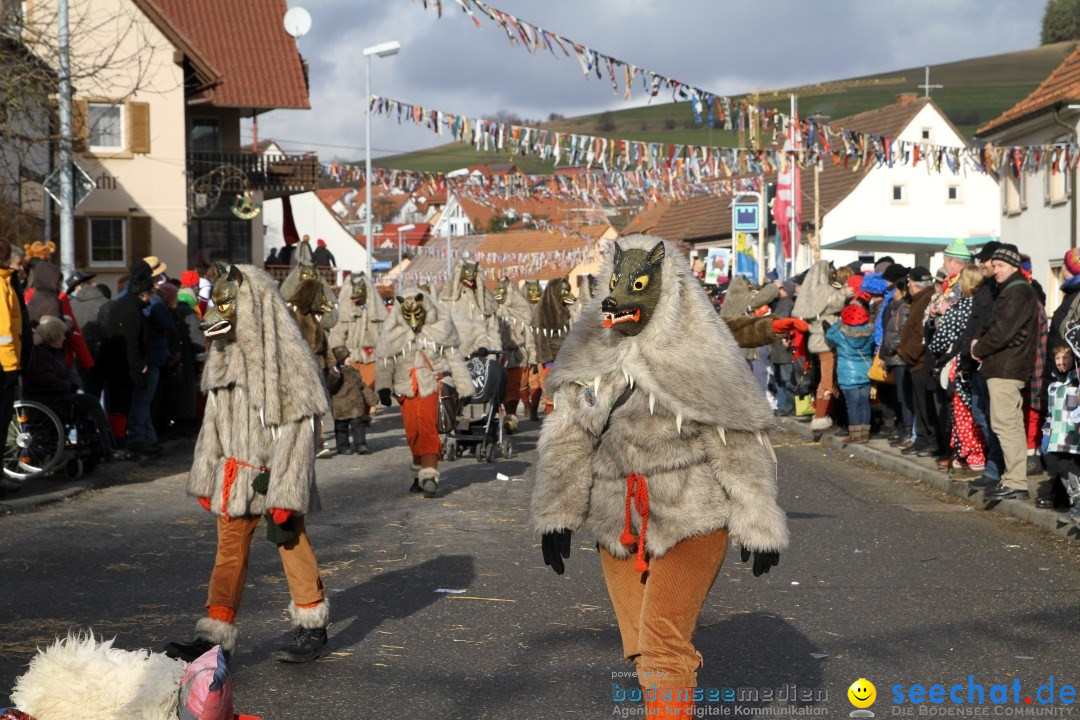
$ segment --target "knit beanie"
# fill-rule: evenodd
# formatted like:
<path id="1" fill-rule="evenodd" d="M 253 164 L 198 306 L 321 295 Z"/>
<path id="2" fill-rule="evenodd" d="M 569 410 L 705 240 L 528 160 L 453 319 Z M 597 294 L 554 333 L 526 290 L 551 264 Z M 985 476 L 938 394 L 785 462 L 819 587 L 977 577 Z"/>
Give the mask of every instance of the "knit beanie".
<path id="1" fill-rule="evenodd" d="M 195 287 L 198 285 L 200 277 L 198 272 L 194 270 L 188 270 L 181 273 L 180 279 L 182 287 Z"/>
<path id="2" fill-rule="evenodd" d="M 1073 248 L 1065 254 L 1062 265 L 1062 272 L 1066 279 L 1071 279 L 1076 276 L 1080 275 L 1080 248 Z"/>
<path id="3" fill-rule="evenodd" d="M 869 322 L 869 315 L 867 310 L 861 304 L 849 304 L 842 309 L 841 314 L 841 320 L 846 325 L 855 326 L 865 324 Z"/>
<path id="4" fill-rule="evenodd" d="M 1023 262 L 1019 252 L 1016 246 L 1011 244 L 1003 244 L 992 254 L 991 261 L 996 260 L 1004 262 L 1017 268 L 1021 267 Z"/>
<path id="5" fill-rule="evenodd" d="M 861 286 L 861 291 L 872 296 L 882 296 L 888 291 L 888 283 L 882 275 L 878 273 L 874 273 L 865 276 Z"/>
<path id="6" fill-rule="evenodd" d="M 178 288 L 171 284 L 167 283 L 158 286 L 158 292 L 167 305 L 171 307 L 175 303 L 178 301 Z"/>
<path id="7" fill-rule="evenodd" d="M 972 253 L 967 247 L 964 238 L 958 238 L 944 250 L 944 256 L 959 258 L 970 261 L 972 258 Z"/>

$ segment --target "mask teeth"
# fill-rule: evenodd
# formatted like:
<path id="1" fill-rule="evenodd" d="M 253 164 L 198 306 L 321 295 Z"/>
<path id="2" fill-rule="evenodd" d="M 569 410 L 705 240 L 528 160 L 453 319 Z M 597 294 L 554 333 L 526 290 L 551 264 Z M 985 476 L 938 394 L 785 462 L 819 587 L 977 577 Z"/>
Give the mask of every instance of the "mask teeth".
<path id="1" fill-rule="evenodd" d="M 597 399 L 599 400 L 601 393 L 601 378 L 598 374 L 595 378 L 593 382 Z"/>
<path id="2" fill-rule="evenodd" d="M 676 416 L 676 421 L 677 431 L 680 436 L 681 434 L 681 428 L 683 420 L 682 413 L 678 412 Z"/>
<path id="3" fill-rule="evenodd" d="M 717 430 L 720 437 L 722 443 L 726 445 L 726 432 L 724 428 L 718 426 Z"/>
<path id="4" fill-rule="evenodd" d="M 649 408 L 650 414 L 654 414 L 655 400 L 655 396 L 650 392 L 649 399 Z"/>

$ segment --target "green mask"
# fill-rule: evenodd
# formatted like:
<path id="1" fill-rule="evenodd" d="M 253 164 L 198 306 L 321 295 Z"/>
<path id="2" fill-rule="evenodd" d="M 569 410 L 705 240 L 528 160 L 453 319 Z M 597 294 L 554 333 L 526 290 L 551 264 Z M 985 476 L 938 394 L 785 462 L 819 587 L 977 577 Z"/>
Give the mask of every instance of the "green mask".
<path id="1" fill-rule="evenodd" d="M 494 293 L 495 300 L 500 304 L 505 304 L 510 290 L 510 280 L 507 276 L 498 281 Z"/>
<path id="2" fill-rule="evenodd" d="M 639 334 L 651 318 L 659 301 L 662 289 L 662 262 L 665 256 L 665 243 L 660 242 L 650 250 L 633 249 L 624 251 L 616 241 L 614 248 L 613 272 L 608 284 L 609 294 L 602 302 L 603 322 L 604 327 L 611 328 L 625 335 L 632 336 Z"/>
<path id="3" fill-rule="evenodd" d="M 355 306 L 363 308 L 366 307 L 367 301 L 367 285 L 363 280 L 351 281 L 351 299 Z"/>
<path id="4" fill-rule="evenodd" d="M 462 285 L 471 289 L 475 289 L 477 284 L 477 279 L 479 268 L 479 263 L 463 261 L 460 281 Z"/>
<path id="5" fill-rule="evenodd" d="M 568 279 L 563 278 L 561 281 L 562 285 L 560 298 L 563 304 L 568 306 L 577 303 L 577 298 L 573 293 L 573 289 Z"/>
<path id="6" fill-rule="evenodd" d="M 526 281 L 525 285 L 524 285 L 526 297 L 529 303 L 535 305 L 540 301 L 542 294 L 542 290 L 539 281 Z"/>

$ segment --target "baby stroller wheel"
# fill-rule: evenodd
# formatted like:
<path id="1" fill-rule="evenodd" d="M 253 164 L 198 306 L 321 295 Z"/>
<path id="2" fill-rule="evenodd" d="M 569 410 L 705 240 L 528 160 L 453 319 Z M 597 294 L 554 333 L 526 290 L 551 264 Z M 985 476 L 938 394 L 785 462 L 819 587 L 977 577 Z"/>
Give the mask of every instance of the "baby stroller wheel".
<path id="1" fill-rule="evenodd" d="M 513 447 L 511 442 L 507 440 L 502 443 L 500 448 L 502 457 L 505 459 L 512 459 L 514 455 Z"/>
<path id="2" fill-rule="evenodd" d="M 489 463 L 493 463 L 495 459 L 496 449 L 496 445 L 493 443 L 489 443 L 486 448 L 485 458 L 484 456 L 485 461 Z"/>
<path id="3" fill-rule="evenodd" d="M 64 469 L 65 477 L 70 480 L 77 480 L 81 478 L 84 471 L 84 467 L 82 459 L 78 458 L 72 458 L 66 462 Z"/>
<path id="4" fill-rule="evenodd" d="M 475 447 L 475 459 L 479 462 L 484 462 L 487 452 L 489 445 L 486 440 L 483 441 Z"/>

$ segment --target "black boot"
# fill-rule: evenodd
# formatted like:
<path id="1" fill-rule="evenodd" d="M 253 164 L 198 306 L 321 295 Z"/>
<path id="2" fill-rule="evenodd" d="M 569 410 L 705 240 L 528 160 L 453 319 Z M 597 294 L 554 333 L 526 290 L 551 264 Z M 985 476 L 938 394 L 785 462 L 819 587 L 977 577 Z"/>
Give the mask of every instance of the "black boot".
<path id="1" fill-rule="evenodd" d="M 204 616 L 197 622 L 195 630 L 195 639 L 187 643 L 179 642 L 171 642 L 162 649 L 168 657 L 177 658 L 189 663 L 195 660 L 217 645 L 221 646 L 226 662 L 228 661 L 237 644 L 237 630 L 234 624 Z"/>
<path id="2" fill-rule="evenodd" d="M 423 492 L 423 488 L 420 485 L 418 477 L 414 477 L 412 485 L 408 492 L 417 493 Z"/>
<path id="3" fill-rule="evenodd" d="M 369 454 L 370 451 L 366 442 L 366 432 L 370 419 L 365 417 L 356 419 L 351 421 L 352 429 L 352 445 L 355 453 L 361 455 Z"/>
<path id="4" fill-rule="evenodd" d="M 209 641 L 200 639 L 196 639 L 188 643 L 176 642 L 168 643 L 163 649 L 164 653 L 169 657 L 179 659 L 189 663 L 200 657 L 212 648 L 215 645 Z M 225 653 L 226 662 L 229 657 L 229 653 Z"/>
<path id="5" fill-rule="evenodd" d="M 281 662 L 292 663 L 304 663 L 313 661 L 322 655 L 327 643 L 327 633 L 326 628 L 310 628 L 298 627 L 294 629 L 290 640 L 287 644 L 279 648 L 275 655 L 276 659 Z"/>

